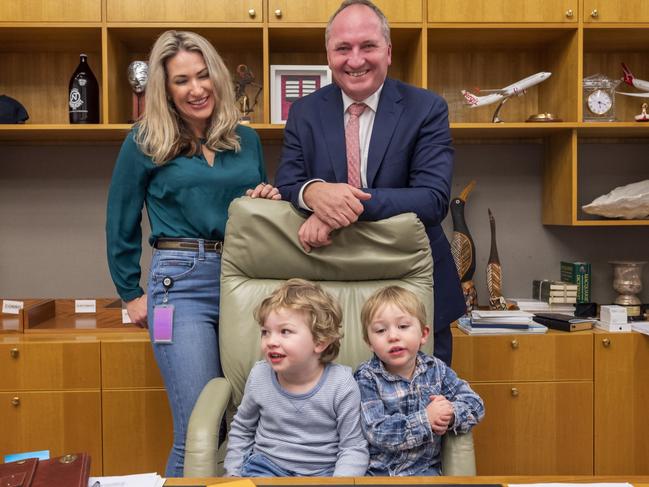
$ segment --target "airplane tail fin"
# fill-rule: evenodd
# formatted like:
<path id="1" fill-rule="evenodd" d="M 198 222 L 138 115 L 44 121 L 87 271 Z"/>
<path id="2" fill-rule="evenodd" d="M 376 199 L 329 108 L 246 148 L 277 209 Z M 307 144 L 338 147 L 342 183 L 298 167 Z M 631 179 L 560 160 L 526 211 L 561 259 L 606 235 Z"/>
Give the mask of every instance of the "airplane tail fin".
<path id="1" fill-rule="evenodd" d="M 465 99 L 465 103 L 468 105 L 475 106 L 479 101 L 479 97 L 476 95 L 466 90 L 461 90 L 461 92 Z"/>
<path id="2" fill-rule="evenodd" d="M 632 73 L 627 66 L 623 63 L 622 62 L 622 67 L 624 76 L 623 81 L 627 84 L 633 86 L 633 83 L 634 77 Z"/>

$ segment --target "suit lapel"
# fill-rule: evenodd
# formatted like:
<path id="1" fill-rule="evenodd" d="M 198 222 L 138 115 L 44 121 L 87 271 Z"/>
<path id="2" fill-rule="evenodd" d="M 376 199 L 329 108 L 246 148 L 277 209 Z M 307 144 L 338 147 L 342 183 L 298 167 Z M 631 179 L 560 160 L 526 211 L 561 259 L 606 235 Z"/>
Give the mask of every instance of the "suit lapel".
<path id="1" fill-rule="evenodd" d="M 341 91 L 337 86 L 322 97 L 321 102 L 320 115 L 324 137 L 326 141 L 333 170 L 336 178 L 336 182 L 347 182 L 347 168 L 344 123 L 343 105 Z"/>
<path id="2" fill-rule="evenodd" d="M 400 103 L 401 95 L 397 89 L 393 80 L 386 79 L 381 94 L 373 126 L 368 155 L 367 174 L 367 181 L 368 187 L 372 188 L 376 175 L 383 160 L 388 146 L 401 116 L 403 108 Z"/>

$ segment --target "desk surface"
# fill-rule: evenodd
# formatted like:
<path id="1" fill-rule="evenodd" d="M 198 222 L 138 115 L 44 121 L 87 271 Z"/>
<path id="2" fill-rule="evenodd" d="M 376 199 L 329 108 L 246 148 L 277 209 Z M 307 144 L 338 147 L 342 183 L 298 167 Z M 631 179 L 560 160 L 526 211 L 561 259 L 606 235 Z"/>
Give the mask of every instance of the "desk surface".
<path id="1" fill-rule="evenodd" d="M 501 484 L 566 482 L 573 483 L 626 482 L 632 483 L 635 487 L 649 487 L 649 476 L 476 476 L 474 477 L 401 477 L 397 478 L 380 477 L 292 478 L 256 478 L 250 479 L 257 485 L 344 485 L 348 486 L 359 485 L 383 485 L 390 484 L 394 485 L 441 484 Z M 164 486 L 203 486 L 235 480 L 230 478 L 200 478 L 170 479 L 165 482 Z"/>

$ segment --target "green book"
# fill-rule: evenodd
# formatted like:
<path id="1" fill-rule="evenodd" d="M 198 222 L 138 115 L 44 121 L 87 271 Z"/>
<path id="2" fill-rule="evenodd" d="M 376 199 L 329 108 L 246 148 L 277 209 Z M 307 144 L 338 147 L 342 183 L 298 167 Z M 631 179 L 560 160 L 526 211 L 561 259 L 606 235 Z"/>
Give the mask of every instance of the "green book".
<path id="1" fill-rule="evenodd" d="M 591 264 L 586 262 L 568 262 L 562 261 L 560 265 L 560 275 L 562 281 L 577 284 L 577 303 L 584 303 L 591 302 Z"/>

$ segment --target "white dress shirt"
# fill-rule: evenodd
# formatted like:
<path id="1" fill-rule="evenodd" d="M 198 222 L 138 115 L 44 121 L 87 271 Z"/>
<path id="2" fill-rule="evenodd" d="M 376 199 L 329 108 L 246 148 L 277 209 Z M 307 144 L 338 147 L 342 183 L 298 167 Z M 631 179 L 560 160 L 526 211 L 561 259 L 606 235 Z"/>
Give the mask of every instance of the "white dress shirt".
<path id="1" fill-rule="evenodd" d="M 359 128 L 360 158 L 361 186 L 367 188 L 367 169 L 369 148 L 375 116 L 377 109 L 383 84 L 373 94 L 360 102 L 368 106 L 359 117 Z M 346 126 L 350 115 L 347 111 L 350 105 L 357 102 L 348 96 L 345 92 L 341 90 L 344 109 L 344 125 Z M 306 187 L 313 182 L 326 182 L 321 179 L 313 179 L 306 182 L 302 187 L 299 194 L 299 204 L 302 209 L 313 211 L 306 204 L 303 199 L 303 194 Z"/>

